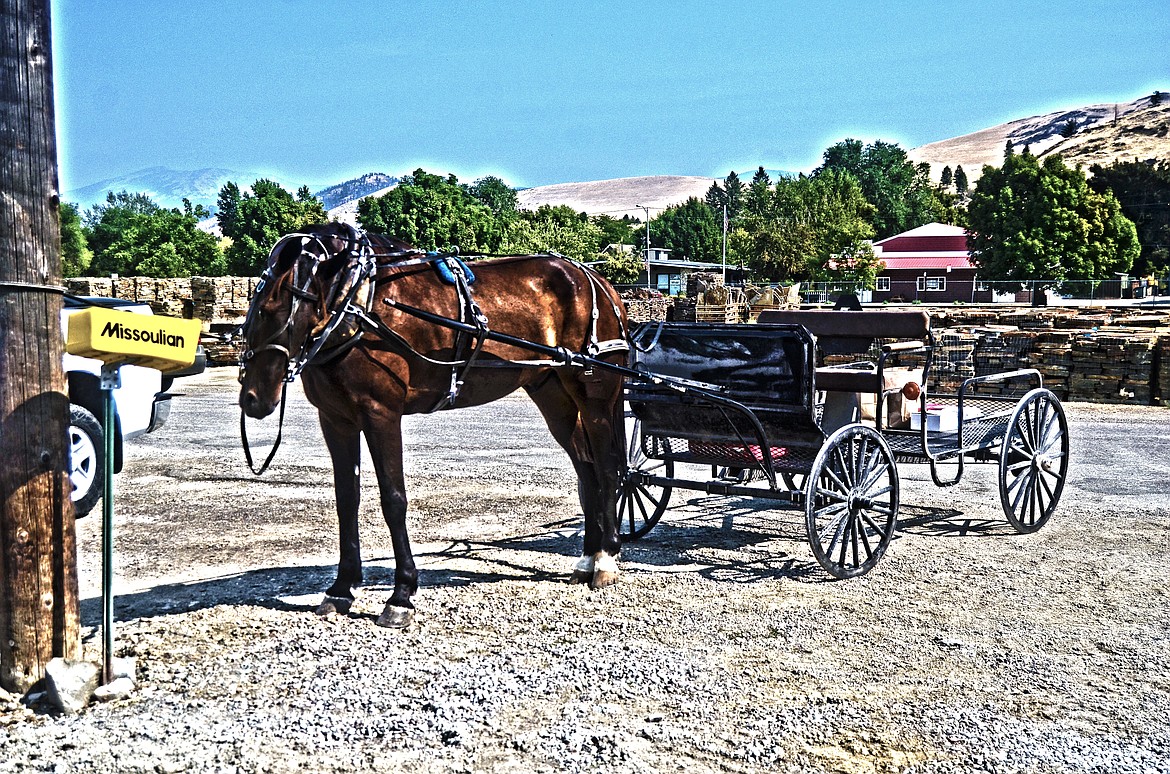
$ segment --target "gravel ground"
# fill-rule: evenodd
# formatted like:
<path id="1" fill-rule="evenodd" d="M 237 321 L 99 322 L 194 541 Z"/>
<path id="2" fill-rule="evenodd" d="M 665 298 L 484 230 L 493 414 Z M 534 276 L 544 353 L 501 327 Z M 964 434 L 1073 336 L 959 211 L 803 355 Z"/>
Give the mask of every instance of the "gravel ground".
<path id="1" fill-rule="evenodd" d="M 771 510 L 754 501 L 678 492 L 662 524 L 643 541 L 624 547 L 622 583 L 601 593 L 563 583 L 581 546 L 572 472 L 525 398 L 510 398 L 487 407 L 409 421 L 411 527 L 422 575 L 416 622 L 402 633 L 374 625 L 392 583 L 392 558 L 371 474 L 361 512 L 368 585 L 350 615 L 319 618 L 312 611 L 334 572 L 336 537 L 328 462 L 313 413 L 295 388 L 283 446 L 271 471 L 258 479 L 246 471 L 239 446 L 233 370 L 221 368 L 187 381 L 166 428 L 133 444 L 117 484 L 117 650 L 137 660 L 140 689 L 129 698 L 92 706 L 75 718 L 36 714 L 0 695 L 0 771 L 153 772 L 417 771 L 1170 772 L 1170 606 L 1166 410 L 1069 404 L 1074 461 L 1063 501 L 1051 524 L 1034 536 L 1015 535 L 999 511 L 993 466 L 973 465 L 958 488 L 936 489 L 923 465 L 903 465 L 902 532 L 876 570 L 860 580 L 831 582 L 811 557 L 799 513 Z M 100 659 L 99 515 L 78 522 L 87 654 Z M 276 434 L 271 421 L 249 426 L 257 445 Z"/>

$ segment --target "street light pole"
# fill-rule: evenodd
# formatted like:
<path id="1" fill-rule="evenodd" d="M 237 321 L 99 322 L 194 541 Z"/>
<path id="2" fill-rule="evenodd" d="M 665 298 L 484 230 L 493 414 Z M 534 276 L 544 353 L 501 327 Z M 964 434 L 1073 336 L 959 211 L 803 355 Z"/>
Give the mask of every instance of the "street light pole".
<path id="1" fill-rule="evenodd" d="M 728 226 L 727 205 L 725 201 L 722 206 L 723 212 L 723 235 L 722 258 L 722 273 L 724 285 L 726 286 L 727 276 L 727 240 Z"/>
<path id="2" fill-rule="evenodd" d="M 636 205 L 636 207 L 643 209 L 645 214 L 646 232 L 646 243 L 645 254 L 647 274 L 647 286 L 649 290 L 653 287 L 650 260 L 650 236 L 649 207 L 644 205 Z"/>

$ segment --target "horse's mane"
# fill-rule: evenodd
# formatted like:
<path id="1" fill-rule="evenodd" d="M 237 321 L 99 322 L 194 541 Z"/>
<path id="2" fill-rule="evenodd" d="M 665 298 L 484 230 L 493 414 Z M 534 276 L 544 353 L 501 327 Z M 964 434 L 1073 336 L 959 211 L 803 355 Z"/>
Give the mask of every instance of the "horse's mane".
<path id="1" fill-rule="evenodd" d="M 328 222 L 330 223 L 307 226 L 303 229 L 304 233 L 313 235 L 319 238 L 336 238 L 347 242 L 351 249 L 356 248 L 360 243 L 363 233 L 350 224 L 337 221 Z M 405 241 L 395 237 L 369 232 L 363 232 L 365 237 L 376 254 L 414 254 L 424 252 Z"/>

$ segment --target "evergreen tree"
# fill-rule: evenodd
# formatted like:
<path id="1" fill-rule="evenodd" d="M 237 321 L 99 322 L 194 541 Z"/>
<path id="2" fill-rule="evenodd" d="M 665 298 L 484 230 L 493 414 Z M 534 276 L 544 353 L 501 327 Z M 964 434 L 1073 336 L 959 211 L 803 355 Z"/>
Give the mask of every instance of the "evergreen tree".
<path id="1" fill-rule="evenodd" d="M 967 194 L 968 190 L 968 179 L 966 174 L 961 165 L 957 165 L 955 171 L 953 180 L 955 189 L 958 194 L 963 195 Z"/>
<path id="2" fill-rule="evenodd" d="M 725 179 L 724 186 L 724 190 L 726 195 L 727 215 L 728 219 L 733 222 L 737 219 L 743 207 L 745 196 L 745 187 L 735 171 L 731 171 Z"/>
<path id="3" fill-rule="evenodd" d="M 727 203 L 727 195 L 725 190 L 720 186 L 719 181 L 713 181 L 712 185 L 707 191 L 705 195 L 704 202 L 721 217 L 724 205 Z"/>
<path id="4" fill-rule="evenodd" d="M 744 204 L 744 211 L 753 215 L 762 215 L 766 212 L 772 193 L 772 181 L 764 168 L 760 166 L 754 175 L 748 187 Z"/>
<path id="5" fill-rule="evenodd" d="M 940 184 L 944 189 L 948 188 L 952 185 L 953 179 L 952 171 L 949 165 L 946 165 L 942 170 L 940 178 Z"/>

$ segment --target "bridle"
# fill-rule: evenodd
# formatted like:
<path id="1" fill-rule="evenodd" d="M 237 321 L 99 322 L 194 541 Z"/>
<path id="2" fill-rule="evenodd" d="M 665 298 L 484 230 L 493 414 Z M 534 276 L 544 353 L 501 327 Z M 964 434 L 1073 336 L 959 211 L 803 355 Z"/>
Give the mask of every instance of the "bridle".
<path id="1" fill-rule="evenodd" d="M 354 305 L 360 291 L 371 292 L 373 287 L 369 279 L 376 270 L 374 252 L 365 233 L 349 238 L 350 259 L 345 270 L 337 273 L 323 297 L 314 292 L 314 283 L 321 264 L 331 259 L 332 254 L 321 235 L 313 233 L 293 233 L 285 236 L 273 247 L 265 270 L 262 274 L 240 332 L 241 337 L 247 342 L 270 284 L 276 278 L 275 265 L 290 243 L 300 241 L 299 253 L 292 263 L 292 278 L 288 289 L 292 297 L 284 324 L 260 344 L 242 350 L 239 361 L 239 377 L 242 382 L 250 361 L 263 352 L 274 351 L 284 356 L 286 363 L 285 383 L 291 382 L 321 353 Z M 302 306 L 307 303 L 316 304 L 323 318 L 293 353 L 292 329 Z M 320 249 L 319 253 L 308 249 L 314 246 Z"/>
<path id="2" fill-rule="evenodd" d="M 365 232 L 359 232 L 354 235 L 322 235 L 314 233 L 293 233 L 281 238 L 273 247 L 238 335 L 247 343 L 258 319 L 263 302 L 277 276 L 275 268 L 290 244 L 299 241 L 299 252 L 292 262 L 289 290 L 292 297 L 287 315 L 282 325 L 258 345 L 244 348 L 239 359 L 239 381 L 243 382 L 249 364 L 258 354 L 275 351 L 286 359 L 286 372 L 281 391 L 278 431 L 273 447 L 259 468 L 254 466 L 246 431 L 246 415 L 241 411 L 241 436 L 247 462 L 254 474 L 260 475 L 267 469 L 280 445 L 287 399 L 287 386 L 311 363 L 316 360 L 350 312 L 369 306 L 374 288 L 372 277 L 377 268 L 373 249 Z M 348 239 L 350 257 L 345 270 L 338 272 L 322 296 L 313 290 L 321 264 L 344 252 L 332 253 L 324 240 L 332 238 Z M 304 304 L 316 304 L 322 318 L 294 351 L 293 327 Z M 357 295 L 364 290 L 367 294 L 362 308 Z M 349 343 L 356 343 L 357 337 L 352 335 Z M 343 343 L 337 354 L 347 348 Z M 320 252 L 309 250 L 315 246 Z"/>

